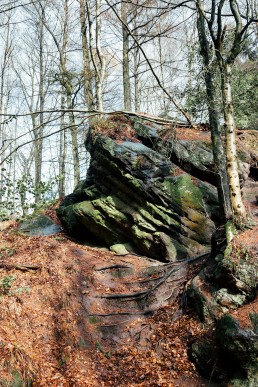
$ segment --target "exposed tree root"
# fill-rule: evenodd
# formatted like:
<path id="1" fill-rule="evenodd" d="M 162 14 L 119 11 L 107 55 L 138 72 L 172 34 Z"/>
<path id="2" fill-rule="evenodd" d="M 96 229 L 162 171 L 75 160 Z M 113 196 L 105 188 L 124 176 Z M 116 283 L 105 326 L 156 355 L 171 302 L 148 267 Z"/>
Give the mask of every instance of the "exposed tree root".
<path id="1" fill-rule="evenodd" d="M 138 284 L 151 282 L 154 281 L 156 281 L 162 278 L 164 276 L 159 276 L 161 277 L 157 277 L 148 279 L 140 280 L 133 282 L 125 282 L 126 285 Z"/>
<path id="2" fill-rule="evenodd" d="M 107 328 L 117 326 L 122 325 L 126 323 L 131 322 L 131 319 L 127 319 L 117 323 L 110 324 L 96 325 L 100 328 Z"/>
<path id="3" fill-rule="evenodd" d="M 111 269 L 120 269 L 127 268 L 129 269 L 133 267 L 131 266 L 123 265 L 119 264 L 115 264 L 113 265 L 112 265 L 104 267 L 98 268 L 94 268 L 95 271 L 103 271 Z"/>
<path id="4" fill-rule="evenodd" d="M 150 309 L 152 310 L 148 310 L 141 312 L 142 311 L 128 312 L 118 312 L 102 314 L 90 314 L 87 316 L 96 317 L 108 317 L 112 316 L 129 315 L 133 315 L 131 316 L 138 315 L 148 315 L 153 313 L 159 309 Z"/>
<path id="5" fill-rule="evenodd" d="M 208 251 L 208 252 L 197 255 L 193 257 L 182 260 L 179 260 L 175 262 L 165 264 L 166 266 L 170 266 L 174 264 L 181 263 L 190 263 L 203 259 L 204 257 L 208 258 L 210 255 L 211 251 Z"/>
<path id="6" fill-rule="evenodd" d="M 175 272 L 179 270 L 174 268 L 165 273 L 164 275 L 159 281 L 158 283 L 154 285 L 149 289 L 142 291 L 134 293 L 120 294 L 108 294 L 104 295 L 96 296 L 96 298 L 115 299 L 127 299 L 127 301 L 131 300 L 142 299 L 146 298 L 152 293 L 161 285 Z"/>
<path id="7" fill-rule="evenodd" d="M 164 299 L 164 301 L 168 301 L 172 296 L 174 292 L 175 288 L 173 288 L 169 296 Z"/>
<path id="8" fill-rule="evenodd" d="M 115 254 L 115 257 L 119 257 L 134 256 L 146 259 L 149 261 L 153 262 L 157 262 L 157 260 L 143 255 L 134 253 L 128 253 L 130 252 L 123 254 Z"/>
<path id="9" fill-rule="evenodd" d="M 115 299 L 121 299 L 126 298 L 135 299 L 141 296 L 146 294 L 146 291 L 142 291 L 140 292 L 124 294 L 118 293 L 120 294 L 110 294 L 95 296 L 95 298 Z"/>

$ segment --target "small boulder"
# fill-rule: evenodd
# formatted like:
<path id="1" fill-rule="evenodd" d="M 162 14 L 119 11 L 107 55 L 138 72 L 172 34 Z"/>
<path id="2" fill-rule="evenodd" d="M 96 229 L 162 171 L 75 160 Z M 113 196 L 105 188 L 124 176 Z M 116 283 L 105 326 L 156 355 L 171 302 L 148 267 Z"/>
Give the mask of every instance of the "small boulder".
<path id="1" fill-rule="evenodd" d="M 47 236 L 56 234 L 61 232 L 62 228 L 58 225 L 53 222 L 48 216 L 42 215 L 36 215 L 38 216 L 26 220 L 21 223 L 18 228 L 19 231 L 29 236 Z"/>
<path id="2" fill-rule="evenodd" d="M 125 244 L 116 244 L 111 246 L 110 247 L 110 251 L 111 251 L 117 254 L 118 255 L 125 255 L 129 254 L 129 251 L 126 249 Z"/>

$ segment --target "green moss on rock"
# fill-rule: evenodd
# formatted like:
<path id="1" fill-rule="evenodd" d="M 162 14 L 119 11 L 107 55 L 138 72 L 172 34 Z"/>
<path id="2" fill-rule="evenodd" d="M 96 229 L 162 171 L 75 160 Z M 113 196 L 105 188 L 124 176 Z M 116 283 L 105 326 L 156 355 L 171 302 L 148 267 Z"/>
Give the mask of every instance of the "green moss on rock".
<path id="1" fill-rule="evenodd" d="M 182 175 L 171 179 L 165 179 L 164 183 L 169 193 L 173 199 L 177 204 L 181 205 L 182 209 L 184 210 L 188 208 L 201 209 L 203 208 L 202 194 L 200 189 L 193 183 L 191 176 L 187 174 Z"/>
<path id="2" fill-rule="evenodd" d="M 131 241 L 142 253 L 161 260 L 180 259 L 206 251 L 213 231 L 215 227 L 209 216 L 216 200 L 213 190 L 206 183 L 201 183 L 187 174 L 167 179 L 173 164 L 160 153 L 153 150 L 142 144 L 125 141 L 118 144 L 110 138 L 98 135 L 93 138 L 89 135 L 87 145 L 91 155 L 91 163 L 86 181 L 80 185 L 80 189 L 66 199 L 58 212 L 62 222 L 73 235 L 93 235 L 109 245 Z M 185 145 L 181 144 L 183 148 L 187 151 Z M 204 157 L 200 153 L 197 158 Z"/>

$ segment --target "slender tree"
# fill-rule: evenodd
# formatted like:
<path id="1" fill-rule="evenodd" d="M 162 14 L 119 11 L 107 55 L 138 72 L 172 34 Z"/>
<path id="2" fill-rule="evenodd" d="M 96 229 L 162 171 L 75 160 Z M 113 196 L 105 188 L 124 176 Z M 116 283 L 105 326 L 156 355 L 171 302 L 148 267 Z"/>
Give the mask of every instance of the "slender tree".
<path id="1" fill-rule="evenodd" d="M 204 73 L 208 102 L 209 119 L 211 131 L 212 146 L 217 179 L 217 185 L 221 214 L 221 219 L 223 223 L 232 217 L 232 215 L 226 165 L 226 159 L 224 149 L 224 144 L 222 138 L 222 132 L 220 122 L 220 107 L 218 104 L 218 97 L 215 82 L 215 73 L 214 64 L 211 62 L 212 58 L 212 54 L 209 47 L 209 42 L 207 38 L 205 26 L 205 20 L 201 12 L 198 18 L 197 22 L 201 52 L 201 53 L 205 67 Z"/>
<path id="2" fill-rule="evenodd" d="M 80 10 L 80 15 L 81 35 L 82 43 L 83 65 L 83 69 L 84 91 L 84 100 L 87 105 L 89 110 L 94 110 L 95 107 L 93 93 L 93 75 L 94 77 L 93 71 L 91 68 L 91 63 L 89 49 L 89 42 L 88 35 L 89 25 L 86 15 L 86 7 L 85 0 L 79 0 Z"/>
<path id="3" fill-rule="evenodd" d="M 59 149 L 59 158 L 58 162 L 59 168 L 59 172 L 58 177 L 59 175 L 58 191 L 59 197 L 60 199 L 64 199 L 66 190 L 66 171 L 65 164 L 66 166 L 67 148 L 67 133 L 65 129 L 66 125 L 65 120 L 65 115 L 63 114 L 60 119 L 60 128 Z M 65 109 L 65 90 L 64 92 L 62 85 L 61 87 L 61 107 Z"/>
<path id="4" fill-rule="evenodd" d="M 96 106 L 97 110 L 103 112 L 103 93 L 104 83 L 106 76 L 106 66 L 107 66 L 105 53 L 104 55 L 101 44 L 101 30 L 102 22 L 100 8 L 100 1 L 96 0 L 94 5 L 95 17 L 94 16 L 95 21 L 94 23 L 93 18 L 92 11 L 90 5 L 89 0 L 86 0 L 86 4 L 87 16 L 89 24 L 89 46 L 90 56 L 93 64 L 95 75 L 95 84 Z"/>
<path id="5" fill-rule="evenodd" d="M 130 36 L 127 29 L 127 19 L 128 17 L 127 12 L 128 14 L 127 7 L 127 1 L 123 0 L 121 2 L 121 9 L 122 31 L 123 53 L 122 65 L 123 67 L 123 84 L 124 104 L 124 108 L 127 112 L 132 110 L 131 101 L 131 96 L 130 73 L 129 50 L 129 36 Z"/>
<path id="6" fill-rule="evenodd" d="M 214 94 L 215 88 L 213 76 L 214 70 L 214 63 L 219 66 L 221 82 L 221 92 L 222 96 L 225 128 L 227 171 L 231 207 L 236 225 L 240 225 L 246 222 L 246 212 L 241 193 L 238 170 L 238 163 L 234 115 L 231 86 L 232 68 L 235 60 L 241 51 L 248 36 L 248 27 L 255 21 L 254 12 L 250 2 L 246 2 L 246 6 L 242 14 L 240 10 L 240 2 L 233 0 L 221 0 L 218 2 L 213 0 L 209 11 L 206 11 L 205 6 L 203 1 L 197 0 L 196 4 L 198 13 L 198 27 L 201 50 L 204 60 L 206 76 L 205 75 L 207 94 L 209 96 L 210 112 L 210 118 L 213 134 L 216 133 L 217 145 L 221 137 L 219 130 L 214 129 L 214 121 L 218 121 L 216 110 L 216 102 L 210 94 Z M 215 163 L 219 169 L 216 158 L 220 155 L 221 144 L 218 149 L 214 147 L 214 153 Z M 223 8 L 226 4 L 229 8 L 231 13 L 223 17 Z M 225 214 L 227 219 L 231 212 L 227 211 Z M 228 22 L 232 24 L 228 28 Z M 226 203 L 227 199 L 226 196 L 224 202 Z M 228 37 L 230 41 L 226 43 Z M 226 188 L 226 184 L 222 185 Z M 216 145 L 214 141 L 213 146 Z M 221 163 L 218 158 L 218 162 Z"/>
<path id="7" fill-rule="evenodd" d="M 0 146 L 1 154 L 0 158 L 1 162 L 0 181 L 0 202 L 3 202 L 5 195 L 6 197 L 5 188 L 5 179 L 10 177 L 5 176 L 7 172 L 5 159 L 8 146 L 7 137 L 7 132 L 8 128 L 7 124 L 3 119 L 1 113 L 5 113 L 8 107 L 9 103 L 9 98 L 11 89 L 10 80 L 10 68 L 12 60 L 13 52 L 13 45 L 11 33 L 11 28 L 10 21 L 11 15 L 9 14 L 7 18 L 6 26 L 3 39 L 4 41 L 2 57 L 0 61 Z"/>

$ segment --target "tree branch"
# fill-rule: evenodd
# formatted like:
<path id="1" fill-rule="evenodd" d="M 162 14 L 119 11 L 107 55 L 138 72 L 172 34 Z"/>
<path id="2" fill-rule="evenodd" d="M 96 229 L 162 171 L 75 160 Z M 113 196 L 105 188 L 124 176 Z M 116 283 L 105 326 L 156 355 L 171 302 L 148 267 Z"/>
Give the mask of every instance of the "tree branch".
<path id="1" fill-rule="evenodd" d="M 177 109 L 186 119 L 189 124 L 193 127 L 195 126 L 192 121 L 188 114 L 186 112 L 180 105 L 176 100 L 166 89 L 162 84 L 160 80 L 152 66 L 150 61 L 142 47 L 132 33 L 129 27 L 128 26 L 122 19 L 115 8 L 115 7 L 110 4 L 109 0 L 105 0 L 107 4 L 108 4 L 115 14 L 118 19 L 121 23 L 126 29 L 128 33 L 132 38 L 144 57 L 153 75 L 159 86 L 165 94 L 174 105 Z"/>

